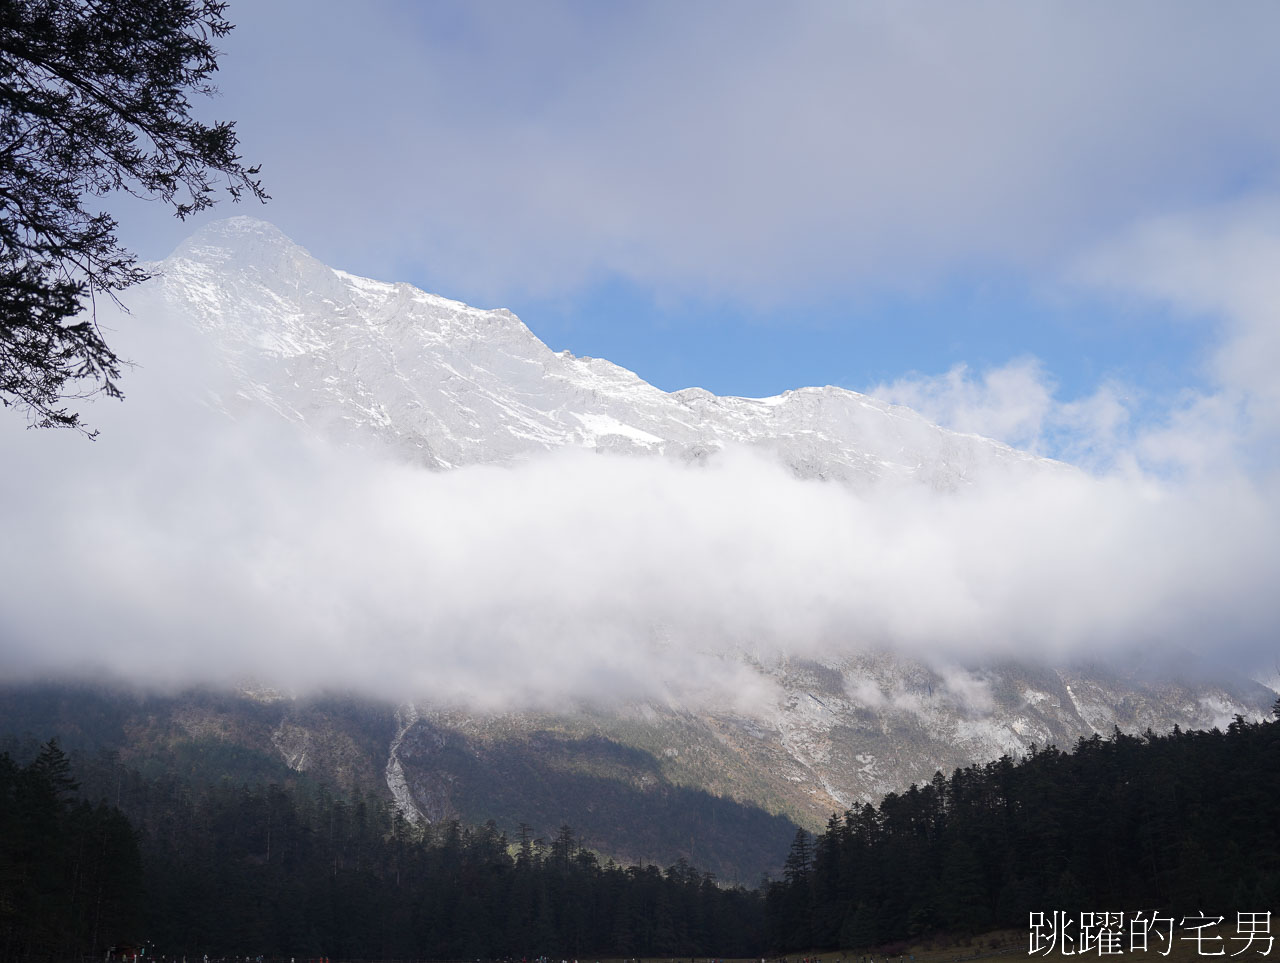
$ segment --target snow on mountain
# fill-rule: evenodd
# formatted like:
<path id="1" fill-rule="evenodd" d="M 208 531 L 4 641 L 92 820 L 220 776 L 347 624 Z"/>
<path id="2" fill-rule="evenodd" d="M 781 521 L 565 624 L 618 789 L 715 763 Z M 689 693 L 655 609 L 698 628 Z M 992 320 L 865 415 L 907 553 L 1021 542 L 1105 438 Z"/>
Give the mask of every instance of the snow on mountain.
<path id="1" fill-rule="evenodd" d="M 155 267 L 161 276 L 154 284 L 169 311 L 186 317 L 212 338 L 239 379 L 240 399 L 221 399 L 227 408 L 250 400 L 344 442 L 380 440 L 417 462 L 436 469 L 516 460 L 565 446 L 697 460 L 728 446 L 741 445 L 772 452 L 800 476 L 846 481 L 858 487 L 879 479 L 911 479 L 945 490 L 989 470 L 1043 468 L 1051 463 L 984 438 L 947 431 L 905 408 L 832 386 L 803 388 L 765 399 L 720 397 L 697 387 L 666 393 L 610 361 L 549 350 L 511 311 L 478 309 L 403 284 L 369 280 L 327 267 L 266 222 L 240 216 L 206 226 Z"/>
<path id="2" fill-rule="evenodd" d="M 395 743 L 409 786 L 420 789 L 416 798 L 432 797 L 436 808 L 422 810 L 427 819 L 449 814 L 449 794 L 440 795 L 443 761 L 435 747 L 444 731 L 471 740 L 509 739 L 521 731 L 557 732 L 573 738 L 603 738 L 640 748 L 657 760 L 667 779 L 784 812 L 816 831 L 831 814 L 929 780 L 934 773 L 1025 753 L 1031 745 L 1070 748 L 1079 738 L 1110 737 L 1115 727 L 1130 733 L 1225 727 L 1237 713 L 1254 720 L 1263 717 L 1274 693 L 1248 682 L 1182 682 L 1131 667 L 1124 671 L 1098 664 L 1056 668 L 994 661 L 977 667 L 939 666 L 882 652 L 824 661 L 782 660 L 758 669 L 778 682 L 784 695 L 768 714 L 745 716 L 715 709 L 646 705 L 622 711 L 492 717 L 425 707 L 419 723 Z"/>
<path id="3" fill-rule="evenodd" d="M 948 492 L 995 473 L 1072 471 L 1067 466 L 930 424 L 913 411 L 835 387 L 804 388 L 763 399 L 719 397 L 697 387 L 666 393 L 610 361 L 551 351 L 509 310 L 480 310 L 406 285 L 365 279 L 325 266 L 269 224 L 242 216 L 208 225 L 156 266 L 159 276 L 140 292 L 140 303 L 172 319 L 185 318 L 210 339 L 234 380 L 216 401 L 227 413 L 264 408 L 343 444 L 383 445 L 433 470 L 516 462 L 565 446 L 698 462 L 734 445 L 771 453 L 802 477 L 841 481 L 857 489 L 894 481 Z M 1263 714 L 1273 697 L 1262 687 L 1161 682 L 1150 676 L 1128 678 L 1105 669 L 988 664 L 944 667 L 868 651 L 817 662 L 783 658 L 748 664 L 780 694 L 777 705 L 754 715 L 713 708 L 645 705 L 551 716 L 497 717 L 420 704 L 403 706 L 385 766 L 388 787 L 408 815 L 435 819 L 453 810 L 439 752 L 445 729 L 481 742 L 537 729 L 626 743 L 652 755 L 672 781 L 759 803 L 815 826 L 833 809 L 875 798 L 943 769 L 1049 742 L 1065 743 L 1100 732 L 1214 725 L 1236 713 Z M 307 754 L 280 749 L 291 766 Z"/>

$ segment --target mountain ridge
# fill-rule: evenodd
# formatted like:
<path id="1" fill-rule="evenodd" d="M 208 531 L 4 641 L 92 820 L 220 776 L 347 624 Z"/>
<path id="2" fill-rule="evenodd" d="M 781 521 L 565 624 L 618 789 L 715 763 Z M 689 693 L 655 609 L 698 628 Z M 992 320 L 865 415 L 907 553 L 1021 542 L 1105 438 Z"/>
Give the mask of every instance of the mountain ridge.
<path id="1" fill-rule="evenodd" d="M 478 309 L 404 284 L 376 281 L 327 267 L 267 222 L 241 217 L 208 224 L 156 265 L 162 300 L 211 338 L 241 377 L 241 390 L 285 416 L 349 441 L 363 431 L 381 438 L 428 467 L 442 469 L 476 463 L 505 463 L 566 446 L 698 460 L 733 444 L 759 449 L 779 458 L 800 477 L 835 479 L 862 487 L 886 478 L 920 481 L 934 488 L 951 489 L 986 471 L 1064 467 L 988 439 L 942 429 L 911 411 L 836 386 L 804 387 L 766 398 L 721 397 L 696 386 L 666 393 L 609 360 L 552 351 L 511 311 Z"/>

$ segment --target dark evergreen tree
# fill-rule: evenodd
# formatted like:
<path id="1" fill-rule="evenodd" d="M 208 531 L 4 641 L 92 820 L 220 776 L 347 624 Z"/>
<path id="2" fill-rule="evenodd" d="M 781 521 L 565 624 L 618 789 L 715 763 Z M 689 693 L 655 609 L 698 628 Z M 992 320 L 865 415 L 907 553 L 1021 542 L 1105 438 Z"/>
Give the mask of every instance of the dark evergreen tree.
<path id="1" fill-rule="evenodd" d="M 69 761 L 55 741 L 48 742 L 28 766 L 17 766 L 8 755 L 0 755 L 0 960 L 57 960 L 97 955 L 112 941 L 135 936 L 141 921 L 142 872 L 136 835 L 123 814 L 105 805 L 94 806 L 78 796 Z"/>
<path id="2" fill-rule="evenodd" d="M 813 872 L 804 873 L 804 846 L 794 847 L 785 880 L 768 886 L 765 903 L 773 949 L 782 951 L 821 947 L 863 948 L 940 930 L 965 931 L 1025 925 L 1028 911 L 1048 907 L 1072 912 L 1105 907 L 1159 907 L 1174 915 L 1216 906 L 1227 916 L 1244 901 L 1269 908 L 1280 896 L 1280 722 L 1251 722 L 1238 716 L 1225 731 L 1132 736 L 1118 732 L 1079 740 L 1072 753 L 1034 747 L 1020 763 L 1006 757 L 934 777 L 929 784 L 886 796 L 879 808 L 864 805 L 829 823 L 814 847 Z M 833 934 L 830 919 L 841 920 Z"/>
<path id="3" fill-rule="evenodd" d="M 207 124 L 193 118 L 189 96 L 214 92 L 208 80 L 217 67 L 215 41 L 233 29 L 220 0 L 6 0 L 0 4 L 0 403 L 25 410 L 37 426 L 79 426 L 79 416 L 63 405 L 68 400 L 100 391 L 116 398 L 122 362 L 101 336 L 92 310 L 77 319 L 84 298 L 115 293 L 146 278 L 133 256 L 117 242 L 115 220 L 90 208 L 88 199 L 119 190 L 162 200 L 181 218 L 211 205 L 218 181 L 237 199 L 245 193 L 265 200 L 255 169 L 242 164 L 232 123 Z"/>

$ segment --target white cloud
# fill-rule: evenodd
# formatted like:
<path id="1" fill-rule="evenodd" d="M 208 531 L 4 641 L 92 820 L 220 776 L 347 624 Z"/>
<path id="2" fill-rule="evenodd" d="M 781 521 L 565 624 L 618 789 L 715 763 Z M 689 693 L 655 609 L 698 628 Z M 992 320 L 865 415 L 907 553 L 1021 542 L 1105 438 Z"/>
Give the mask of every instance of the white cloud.
<path id="1" fill-rule="evenodd" d="M 869 389 L 872 395 L 914 408 L 932 421 L 1100 470 L 1266 478 L 1277 469 L 1280 446 L 1280 298 L 1280 200 L 1267 196 L 1142 220 L 1075 260 L 1067 273 L 1071 281 L 1131 302 L 1162 305 L 1182 324 L 1207 328 L 1210 346 L 1202 362 L 1204 387 L 1153 400 L 1138 387 L 1109 380 L 1085 397 L 1064 400 L 1039 359 L 1024 358 L 978 372 L 961 363 L 942 375 L 912 374 Z"/>
<path id="2" fill-rule="evenodd" d="M 933 660 L 987 655 L 1062 658 L 1132 645 L 1184 647 L 1252 668 L 1266 661 L 1279 624 L 1271 582 L 1280 565 L 1280 520 L 1273 486 L 1232 472 L 1173 483 L 1065 471 L 998 481 L 945 497 L 912 488 L 857 495 L 839 485 L 800 481 L 761 457 L 733 452 L 707 468 L 569 452 L 510 468 L 470 468 L 439 474 L 306 439 L 284 422 L 233 422 L 184 399 L 202 376 L 201 362 L 172 343 L 133 350 L 144 361 L 127 404 L 93 412 L 104 436 L 92 445 L 74 436 L 23 432 L 12 418 L 0 423 L 6 471 L 0 479 L 0 524 L 7 536 L 0 567 L 0 669 L 6 677 L 75 671 L 157 682 L 257 678 L 295 689 L 334 686 L 497 706 L 630 697 L 749 702 L 765 698 L 735 653 L 820 658 L 884 646 Z M 981 692 L 957 676 L 950 684 L 956 699 L 980 702 Z"/>
<path id="3" fill-rule="evenodd" d="M 1037 449 L 1053 404 L 1053 386 L 1046 379 L 1041 362 L 1027 357 L 984 372 L 979 378 L 972 375 L 967 365 L 959 364 L 940 377 L 906 376 L 892 383 L 879 385 L 869 390 L 870 395 L 912 408 L 934 423 L 943 424 L 956 430 L 1000 439 L 1011 445 L 1032 450 Z"/>
<path id="4" fill-rule="evenodd" d="M 210 112 L 239 120 L 246 156 L 264 162 L 273 220 L 328 262 L 376 276 L 420 276 L 439 290 L 488 303 L 529 291 L 563 295 L 596 278 L 626 278 L 663 295 L 695 294 L 783 304 L 800 293 L 928 284 L 976 265 L 1042 271 L 1132 221 L 1183 204 L 1224 196 L 1242 182 L 1274 183 L 1280 140 L 1280 66 L 1272 51 L 1280 10 L 1264 4 L 1215 9 L 1169 4 L 804 4 L 727 3 L 608 5 L 566 3 L 461 5 L 290 0 L 240 6 L 219 77 L 225 95 Z M 138 213 L 127 236 L 138 237 L 148 213 Z M 150 253 L 163 256 L 173 243 L 158 242 Z"/>
<path id="5" fill-rule="evenodd" d="M 1280 330 L 1280 199 L 1270 195 L 1143 221 L 1081 260 L 1075 271 L 1082 280 L 1126 294 L 1163 302 L 1184 318 L 1184 324 L 1213 324 L 1216 337 L 1206 368 L 1213 390 L 1190 395 L 1174 412 L 1169 425 L 1143 441 L 1151 455 L 1202 468 L 1231 457 L 1274 469 L 1280 426 Z"/>
<path id="6" fill-rule="evenodd" d="M 956 430 L 1001 440 L 1006 444 L 1093 468 L 1112 468 L 1128 459 L 1132 416 L 1121 386 L 1107 382 L 1086 397 L 1064 402 L 1057 398 L 1057 387 L 1037 358 L 1023 358 L 977 373 L 961 363 L 939 376 L 913 374 L 867 389 L 870 395 L 914 409 L 930 421 Z"/>

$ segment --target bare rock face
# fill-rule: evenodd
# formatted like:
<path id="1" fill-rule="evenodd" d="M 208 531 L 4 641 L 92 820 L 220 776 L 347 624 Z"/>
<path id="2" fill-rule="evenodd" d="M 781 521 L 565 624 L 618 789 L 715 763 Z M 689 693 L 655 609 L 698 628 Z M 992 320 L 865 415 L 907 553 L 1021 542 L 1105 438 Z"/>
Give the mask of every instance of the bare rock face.
<path id="1" fill-rule="evenodd" d="M 1183 683 L 1100 666 L 1054 669 L 1008 663 L 943 669 L 887 655 L 869 655 L 831 664 L 795 660 L 759 668 L 781 687 L 782 699 L 766 713 L 749 715 L 646 705 L 612 711 L 484 716 L 423 707 L 421 724 L 433 731 L 436 744 L 446 732 L 472 746 L 519 742 L 540 733 L 564 740 L 601 739 L 640 750 L 656 765 L 655 778 L 758 804 L 816 830 L 832 814 L 929 780 L 937 772 L 1027 753 L 1032 746 L 1070 748 L 1078 739 L 1111 735 L 1116 728 L 1128 733 L 1224 727 L 1238 714 L 1254 720 L 1265 715 L 1275 693 L 1257 683 Z M 438 754 L 427 752 L 405 758 L 406 769 L 434 772 L 436 780 L 447 765 Z"/>

